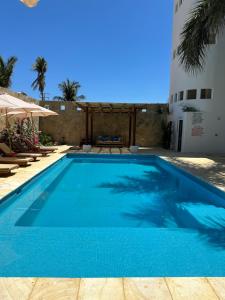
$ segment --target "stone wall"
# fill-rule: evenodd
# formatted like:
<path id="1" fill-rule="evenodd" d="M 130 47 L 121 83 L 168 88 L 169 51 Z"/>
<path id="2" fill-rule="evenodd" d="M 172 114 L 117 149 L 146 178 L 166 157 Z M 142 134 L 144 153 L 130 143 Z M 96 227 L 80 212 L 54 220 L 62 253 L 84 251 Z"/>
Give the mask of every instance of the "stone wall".
<path id="1" fill-rule="evenodd" d="M 81 140 L 85 138 L 85 123 L 86 117 L 85 112 L 79 111 L 75 102 L 45 101 L 47 102 L 40 102 L 41 106 L 48 108 L 58 113 L 60 115 L 44 118 L 40 118 L 40 130 L 52 136 L 55 141 L 60 143 L 63 141 L 68 144 L 75 145 L 79 145 Z M 136 144 L 143 146 L 160 146 L 162 142 L 162 137 L 163 133 L 162 128 L 162 122 L 166 121 L 167 115 L 167 104 L 148 104 L 146 112 L 139 111 L 137 112 L 136 131 Z M 129 138 L 129 113 L 115 113 L 111 112 L 105 113 L 100 113 L 94 113 L 93 122 L 93 131 L 94 141 L 98 135 L 117 135 L 122 136 L 127 145 Z M 61 110 L 61 106 L 65 106 L 65 110 Z M 161 109 L 164 113 L 159 113 Z M 89 127 L 91 122 L 89 120 Z M 90 126 L 89 131 L 90 133 Z"/>

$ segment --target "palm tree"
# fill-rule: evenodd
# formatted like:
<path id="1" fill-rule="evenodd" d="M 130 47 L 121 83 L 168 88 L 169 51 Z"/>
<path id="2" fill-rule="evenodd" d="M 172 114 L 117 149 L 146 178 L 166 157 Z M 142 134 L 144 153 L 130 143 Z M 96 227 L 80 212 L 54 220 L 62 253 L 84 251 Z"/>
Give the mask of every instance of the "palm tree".
<path id="1" fill-rule="evenodd" d="M 45 95 L 44 92 L 46 84 L 46 76 L 45 76 L 48 67 L 47 62 L 43 57 L 37 57 L 36 61 L 35 62 L 32 67 L 32 70 L 36 72 L 37 73 L 37 77 L 31 85 L 34 90 L 38 89 L 40 93 L 42 101 L 46 100 L 45 99 Z"/>
<path id="2" fill-rule="evenodd" d="M 190 18 L 187 21 L 184 26 L 181 36 L 182 41 L 178 49 L 179 54 L 181 63 L 183 64 L 186 71 L 191 72 L 195 72 L 203 69 L 205 61 L 206 52 L 210 45 L 210 40 L 212 35 L 217 36 L 221 33 L 223 28 L 225 25 L 225 0 L 199 0 L 194 8 L 191 12 Z"/>
<path id="3" fill-rule="evenodd" d="M 0 56 L 0 86 L 5 88 L 9 88 L 11 85 L 11 80 L 13 73 L 15 65 L 17 61 L 17 58 L 14 56 L 9 57 L 7 61 L 5 62 L 2 56 Z"/>
<path id="4" fill-rule="evenodd" d="M 71 81 L 68 79 L 59 84 L 59 89 L 60 89 L 62 93 L 62 97 L 54 97 L 54 99 L 66 101 L 80 101 L 85 99 L 85 96 L 83 95 L 78 96 L 78 91 L 81 86 L 79 83 L 80 82 L 72 81 Z"/>

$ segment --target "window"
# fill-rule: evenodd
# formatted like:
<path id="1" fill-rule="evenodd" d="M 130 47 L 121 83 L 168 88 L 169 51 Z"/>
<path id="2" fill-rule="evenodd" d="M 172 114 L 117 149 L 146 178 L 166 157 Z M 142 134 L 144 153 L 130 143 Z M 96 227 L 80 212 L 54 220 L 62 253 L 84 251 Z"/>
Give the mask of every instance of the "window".
<path id="1" fill-rule="evenodd" d="M 191 89 L 193 90 L 187 90 L 187 98 L 185 99 L 189 100 L 193 100 L 197 98 L 197 90 L 195 89 Z"/>
<path id="2" fill-rule="evenodd" d="M 183 2 L 183 0 L 179 0 L 179 6 L 181 6 Z"/>
<path id="3" fill-rule="evenodd" d="M 65 105 L 60 105 L 60 109 L 61 111 L 65 111 Z"/>
<path id="4" fill-rule="evenodd" d="M 173 95 L 171 95 L 170 100 L 170 104 L 173 104 Z"/>
<path id="5" fill-rule="evenodd" d="M 178 10 L 178 3 L 176 3 L 175 10 L 175 14 Z"/>
<path id="6" fill-rule="evenodd" d="M 177 102 L 177 92 L 174 96 L 174 102 Z"/>
<path id="7" fill-rule="evenodd" d="M 201 89 L 201 99 L 212 99 L 212 89 Z"/>
<path id="8" fill-rule="evenodd" d="M 184 91 L 181 91 L 179 94 L 179 101 L 185 100 L 184 99 Z"/>
<path id="9" fill-rule="evenodd" d="M 49 109 L 50 109 L 50 106 L 49 105 L 45 105 L 44 108 Z"/>

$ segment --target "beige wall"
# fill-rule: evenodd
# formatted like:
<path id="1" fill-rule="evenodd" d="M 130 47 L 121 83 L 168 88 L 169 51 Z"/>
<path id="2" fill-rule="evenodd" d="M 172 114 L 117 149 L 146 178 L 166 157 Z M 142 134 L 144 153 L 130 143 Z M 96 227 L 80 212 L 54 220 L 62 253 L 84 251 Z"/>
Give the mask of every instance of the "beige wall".
<path id="1" fill-rule="evenodd" d="M 57 112 L 60 115 L 44 118 L 40 118 L 40 130 L 52 136 L 54 140 L 60 143 L 64 139 L 66 144 L 79 145 L 82 138 L 85 138 L 85 113 L 82 111 L 77 111 L 77 107 L 75 102 L 64 102 L 48 101 L 39 103 L 46 108 L 46 104 L 52 110 Z M 136 140 L 136 144 L 143 146 L 160 146 L 162 141 L 162 121 L 166 119 L 167 105 L 149 104 L 146 113 L 139 111 L 137 113 Z M 126 113 L 94 113 L 93 132 L 94 139 L 99 135 L 117 135 L 122 136 L 125 142 L 128 143 L 129 135 L 129 115 Z M 166 112 L 160 115 L 158 111 L 160 107 Z M 60 110 L 60 105 L 65 105 L 65 111 Z M 89 119 L 89 136 L 90 134 L 90 121 Z"/>

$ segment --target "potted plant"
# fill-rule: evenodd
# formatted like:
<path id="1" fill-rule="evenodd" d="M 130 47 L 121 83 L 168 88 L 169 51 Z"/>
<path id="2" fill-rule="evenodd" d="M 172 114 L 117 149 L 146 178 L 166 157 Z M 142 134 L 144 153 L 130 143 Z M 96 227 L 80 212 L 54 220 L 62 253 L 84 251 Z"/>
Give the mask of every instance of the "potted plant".
<path id="1" fill-rule="evenodd" d="M 88 153 L 89 152 L 91 151 L 91 145 L 87 144 L 83 144 L 83 151 Z"/>
<path id="2" fill-rule="evenodd" d="M 139 146 L 137 145 L 131 145 L 130 148 L 130 152 L 133 153 L 137 153 L 139 149 Z"/>

